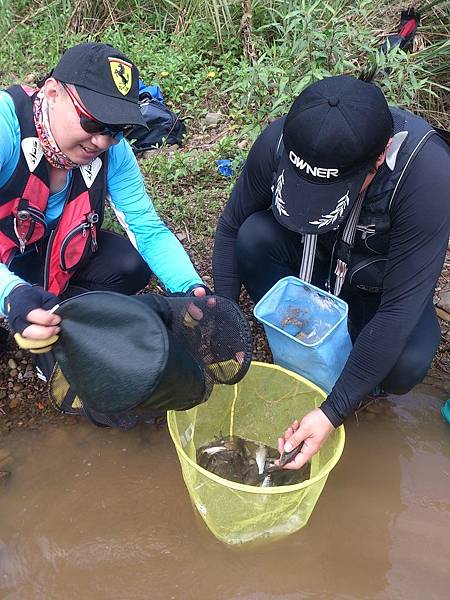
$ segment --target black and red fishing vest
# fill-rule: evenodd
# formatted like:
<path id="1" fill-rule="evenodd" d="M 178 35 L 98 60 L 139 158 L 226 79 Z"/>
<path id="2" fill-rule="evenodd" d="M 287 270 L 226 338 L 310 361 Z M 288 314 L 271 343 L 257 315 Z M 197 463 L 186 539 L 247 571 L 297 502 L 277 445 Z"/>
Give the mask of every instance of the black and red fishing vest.
<path id="1" fill-rule="evenodd" d="M 46 252 L 43 284 L 46 289 L 57 295 L 64 291 L 76 269 L 80 267 L 97 248 L 97 232 L 103 220 L 106 191 L 107 153 L 103 153 L 88 165 L 73 169 L 70 187 L 65 201 L 64 208 L 55 229 L 48 234 L 44 216 L 50 192 L 50 166 L 44 156 L 34 123 L 33 114 L 33 102 L 37 89 L 17 85 L 6 89 L 13 99 L 20 128 L 20 158 L 13 174 L 8 181 L 0 190 L 0 262 L 9 266 L 16 255 L 44 238 L 48 237 Z"/>

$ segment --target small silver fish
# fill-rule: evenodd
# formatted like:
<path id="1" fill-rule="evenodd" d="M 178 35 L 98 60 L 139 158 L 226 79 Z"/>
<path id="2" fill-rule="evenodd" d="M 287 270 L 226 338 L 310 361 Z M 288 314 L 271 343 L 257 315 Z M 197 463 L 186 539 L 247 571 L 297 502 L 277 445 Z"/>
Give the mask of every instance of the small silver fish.
<path id="1" fill-rule="evenodd" d="M 263 474 L 265 469 L 267 457 L 268 457 L 268 447 L 262 444 L 259 444 L 258 448 L 257 448 L 255 457 L 257 466 L 258 466 L 258 474 L 261 475 Z"/>
<path id="2" fill-rule="evenodd" d="M 198 448 L 196 452 L 197 464 L 222 478 L 249 485 L 267 487 L 296 484 L 309 478 L 309 464 L 304 466 L 301 470 L 286 470 L 281 467 L 292 458 L 300 449 L 281 455 L 277 450 L 261 443 L 234 436 L 221 436 Z"/>
<path id="3" fill-rule="evenodd" d="M 219 446 L 214 446 L 207 448 L 206 448 L 202 451 L 209 456 L 211 456 L 219 452 L 222 452 L 226 450 L 226 448 L 227 447 L 218 445 Z"/>

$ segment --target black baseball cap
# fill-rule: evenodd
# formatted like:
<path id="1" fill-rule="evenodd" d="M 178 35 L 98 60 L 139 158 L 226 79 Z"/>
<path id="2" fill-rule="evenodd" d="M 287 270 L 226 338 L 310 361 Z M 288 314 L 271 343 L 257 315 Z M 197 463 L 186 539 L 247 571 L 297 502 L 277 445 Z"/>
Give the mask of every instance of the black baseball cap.
<path id="1" fill-rule="evenodd" d="M 102 43 L 83 43 L 66 50 L 50 75 L 63 83 L 74 84 L 82 102 L 95 119 L 103 123 L 114 125 L 138 125 L 147 127 L 139 108 L 138 101 L 138 89 L 139 73 L 137 67 L 121 52 L 110 45 Z"/>
<path id="2" fill-rule="evenodd" d="M 386 100 L 380 89 L 373 84 L 364 82 L 351 76 L 342 75 L 327 78 L 310 85 L 296 98 L 286 118 L 280 143 L 282 152 L 273 188 L 272 209 L 277 220 L 288 229 L 305 234 L 320 234 L 336 228 L 346 218 L 358 196 L 365 178 L 384 149 L 393 131 L 393 120 Z"/>

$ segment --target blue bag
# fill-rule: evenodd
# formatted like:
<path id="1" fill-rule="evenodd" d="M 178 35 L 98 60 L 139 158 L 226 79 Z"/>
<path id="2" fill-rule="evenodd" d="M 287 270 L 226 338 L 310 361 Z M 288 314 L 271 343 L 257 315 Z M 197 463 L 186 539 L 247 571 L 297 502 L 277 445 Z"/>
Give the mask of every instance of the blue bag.
<path id="1" fill-rule="evenodd" d="M 164 99 L 163 94 L 161 88 L 157 85 L 147 85 L 141 80 L 139 80 L 139 87 L 138 89 L 139 93 L 139 97 L 145 94 L 149 95 L 154 99 L 163 104 L 164 104 Z"/>
<path id="2" fill-rule="evenodd" d="M 163 95 L 159 86 L 147 86 L 141 81 L 139 81 L 139 104 L 140 110 L 148 128 L 138 127 L 133 130 L 131 146 L 133 152 L 137 155 L 147 150 L 153 149 L 164 144 L 170 145 L 177 144 L 181 146 L 186 129 L 184 124 L 177 114 L 169 110 L 163 103 Z"/>
<path id="3" fill-rule="evenodd" d="M 352 346 L 347 325 L 348 306 L 343 300 L 295 277 L 289 276 L 278 281 L 260 300 L 254 308 L 254 315 L 263 324 L 273 356 L 274 363 L 298 373 L 324 390 L 329 393 L 340 374 L 349 356 Z"/>

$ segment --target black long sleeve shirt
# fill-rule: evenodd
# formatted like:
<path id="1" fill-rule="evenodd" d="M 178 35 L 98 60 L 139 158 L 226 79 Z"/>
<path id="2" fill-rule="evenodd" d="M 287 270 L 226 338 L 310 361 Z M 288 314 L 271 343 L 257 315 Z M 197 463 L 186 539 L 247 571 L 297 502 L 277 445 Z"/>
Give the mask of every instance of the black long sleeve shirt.
<path id="1" fill-rule="evenodd" d="M 348 360 L 331 393 L 321 407 L 335 427 L 355 410 L 361 400 L 386 377 L 395 365 L 407 341 L 432 294 L 441 270 L 447 247 L 450 230 L 450 147 L 435 134 L 426 141 L 402 181 L 390 210 L 391 225 L 390 242 L 383 283 L 381 302 L 376 313 L 359 334 Z M 237 299 L 241 287 L 236 262 L 236 239 L 239 228 L 248 216 L 257 211 L 268 209 L 271 205 L 272 195 L 271 186 L 278 159 L 276 150 L 284 122 L 283 117 L 267 127 L 255 141 L 217 226 L 213 258 L 215 290 L 217 294 Z"/>

